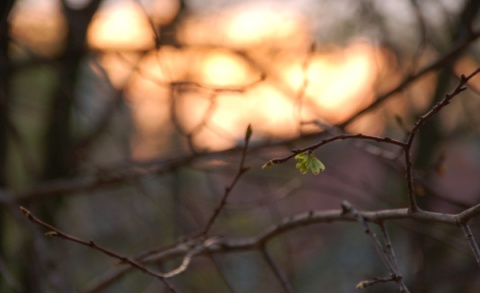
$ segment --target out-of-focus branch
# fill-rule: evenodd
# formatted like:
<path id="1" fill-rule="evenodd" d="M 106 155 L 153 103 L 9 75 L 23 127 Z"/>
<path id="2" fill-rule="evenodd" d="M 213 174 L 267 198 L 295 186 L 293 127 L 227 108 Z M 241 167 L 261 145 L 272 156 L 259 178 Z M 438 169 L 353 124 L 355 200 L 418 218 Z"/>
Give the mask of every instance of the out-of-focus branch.
<path id="1" fill-rule="evenodd" d="M 430 72 L 441 68 L 452 61 L 456 58 L 477 39 L 480 37 L 480 30 L 473 32 L 463 39 L 452 45 L 448 51 L 432 62 L 419 70 L 418 72 L 406 77 L 398 84 L 390 90 L 383 94 L 378 96 L 375 101 L 346 120 L 337 126 L 341 128 L 344 128 L 361 116 L 375 109 L 382 104 L 393 95 L 403 90 L 416 80 Z"/>
<path id="2" fill-rule="evenodd" d="M 193 161 L 199 159 L 205 159 L 209 157 L 214 157 L 242 151 L 243 147 L 236 147 L 228 150 L 222 151 L 189 155 L 174 159 L 158 161 L 153 160 L 145 163 L 137 162 L 130 162 L 130 167 L 125 171 L 118 174 L 119 167 L 112 167 L 113 172 L 108 171 L 87 177 L 83 177 L 63 180 L 49 181 L 35 187 L 28 191 L 24 192 L 19 195 L 19 201 L 23 204 L 30 201 L 39 200 L 48 197 L 94 190 L 98 188 L 115 184 L 124 183 L 136 180 L 146 175 L 162 173 L 171 169 L 187 165 Z M 353 139 L 362 139 L 394 144 L 394 145 L 403 146 L 403 142 L 389 138 L 376 137 L 358 134 L 352 135 L 343 135 L 325 139 L 315 145 L 301 149 L 295 150 L 300 153 L 303 150 L 315 149 L 325 144 L 336 140 Z M 252 151 L 274 146 L 290 144 L 298 139 L 288 139 L 274 142 L 268 141 L 262 142 L 250 147 Z M 277 164 L 288 160 L 295 156 L 295 152 L 285 158 L 274 159 Z M 321 133 L 316 133 L 302 136 L 306 139 L 317 137 Z M 423 71 L 429 71 L 435 69 L 437 65 L 430 68 L 424 68 Z M 473 35 L 478 37 L 480 33 Z M 436 111 L 441 110 L 438 107 Z M 468 78 L 472 78 L 471 74 Z"/>

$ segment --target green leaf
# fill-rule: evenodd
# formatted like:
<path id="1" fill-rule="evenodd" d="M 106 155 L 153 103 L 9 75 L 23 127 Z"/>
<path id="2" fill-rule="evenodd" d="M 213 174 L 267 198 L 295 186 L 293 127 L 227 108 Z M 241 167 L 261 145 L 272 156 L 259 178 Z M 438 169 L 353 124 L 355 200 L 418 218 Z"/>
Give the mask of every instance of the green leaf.
<path id="1" fill-rule="evenodd" d="M 295 158 L 297 161 L 296 168 L 303 174 L 307 174 L 309 171 L 313 173 L 311 174 L 317 175 L 321 172 L 325 170 L 325 165 L 312 153 L 307 151 L 307 152 L 300 153 L 295 156 Z"/>
<path id="2" fill-rule="evenodd" d="M 268 169 L 273 167 L 278 164 L 274 163 L 276 162 L 270 161 L 266 163 L 262 166 L 262 169 Z"/>

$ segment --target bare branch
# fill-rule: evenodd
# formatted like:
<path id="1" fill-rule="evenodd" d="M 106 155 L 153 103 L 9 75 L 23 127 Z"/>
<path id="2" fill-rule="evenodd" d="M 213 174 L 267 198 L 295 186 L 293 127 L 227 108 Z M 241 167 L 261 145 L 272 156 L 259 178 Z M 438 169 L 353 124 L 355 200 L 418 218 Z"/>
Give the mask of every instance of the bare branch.
<path id="1" fill-rule="evenodd" d="M 368 224 L 365 219 L 351 204 L 346 201 L 342 202 L 342 210 L 346 213 L 352 214 L 357 220 L 365 229 L 365 233 L 371 237 L 378 254 L 388 271 L 391 276 L 390 280 L 396 282 L 399 288 L 401 293 L 408 293 L 409 291 L 403 281 L 403 277 L 399 274 L 396 262 L 391 244 L 389 239 L 385 241 L 386 247 L 382 244 L 376 235 L 374 231 L 371 230 Z M 386 231 L 382 224 L 382 231 L 385 235 Z"/>
<path id="2" fill-rule="evenodd" d="M 252 130 L 250 124 L 247 128 L 244 141 L 245 141 L 240 162 L 238 171 L 230 185 L 226 187 L 223 195 L 219 204 L 208 221 L 206 225 L 201 234 L 201 235 L 206 236 L 208 233 L 211 227 L 217 218 L 223 208 L 226 204 L 228 197 L 235 186 L 241 177 L 247 172 L 249 168 L 245 166 L 245 162 L 247 151 L 248 145 L 252 134 Z"/>
<path id="3" fill-rule="evenodd" d="M 407 208 L 397 209 L 389 209 L 372 212 L 373 211 L 357 211 L 358 215 L 356 216 L 341 209 L 336 210 L 312 211 L 285 218 L 279 223 L 268 228 L 262 232 L 252 237 L 240 238 L 214 237 L 206 238 L 203 243 L 209 244 L 203 246 L 204 249 L 198 251 L 194 256 L 203 254 L 226 253 L 234 253 L 243 251 L 256 250 L 266 245 L 271 240 L 290 231 L 306 226 L 323 223 L 342 222 L 357 222 L 360 215 L 366 222 L 378 223 L 382 226 L 385 221 L 402 220 L 409 220 L 433 222 L 451 225 L 457 225 L 461 219 L 469 219 L 474 217 L 480 215 L 480 204 L 473 209 L 468 209 L 458 214 L 447 214 L 424 211 L 419 211 L 412 215 Z M 183 258 L 193 249 L 199 245 L 198 239 L 189 239 L 189 240 L 176 243 L 163 250 L 148 253 L 134 259 L 138 260 L 142 260 L 142 263 L 159 263 L 170 259 L 179 257 Z M 118 278 L 125 274 L 130 268 L 116 268 L 90 286 L 91 289 L 87 292 L 94 293 L 99 292 Z M 396 261 L 388 234 L 384 232 L 385 246 L 385 250 L 389 255 L 389 261 L 397 267 Z M 395 275 L 388 278 L 388 281 L 383 280 L 382 282 L 398 281 L 401 276 Z"/>
<path id="4" fill-rule="evenodd" d="M 411 153 L 412 144 L 417 133 L 420 129 L 430 118 L 436 114 L 443 108 L 449 104 L 451 100 L 462 92 L 467 89 L 465 85 L 467 84 L 470 79 L 480 72 L 480 68 L 479 68 L 467 76 L 462 75 L 459 82 L 455 88 L 449 93 L 445 95 L 444 99 L 435 104 L 427 113 L 419 117 L 415 124 L 412 128 L 404 144 L 404 152 L 406 167 L 406 177 L 408 189 L 408 193 L 409 205 L 411 212 L 415 213 L 419 208 L 417 205 L 414 185 L 413 172 L 413 165 Z"/>
<path id="5" fill-rule="evenodd" d="M 474 41 L 480 37 L 480 30 L 470 34 L 465 38 L 459 41 L 451 47 L 451 49 L 429 64 L 422 68 L 416 73 L 408 76 L 397 85 L 387 92 L 377 97 L 375 101 L 346 120 L 337 126 L 343 129 L 361 116 L 375 109 L 385 102 L 389 98 L 395 94 L 400 92 L 410 85 L 415 81 L 430 72 L 441 68 L 456 58 Z"/>
<path id="6" fill-rule="evenodd" d="M 296 156 L 297 154 L 302 153 L 307 151 L 311 152 L 317 149 L 322 146 L 335 141 L 341 140 L 356 139 L 369 140 L 397 145 L 397 146 L 404 147 L 404 143 L 400 141 L 387 137 L 380 137 L 362 134 L 342 134 L 327 138 L 322 140 L 318 143 L 304 148 L 292 150 L 292 154 L 281 158 L 277 158 L 270 160 L 271 163 L 276 164 L 280 164 L 285 162 Z"/>
<path id="7" fill-rule="evenodd" d="M 469 225 L 466 223 L 460 225 L 465 236 L 471 249 L 477 263 L 480 267 L 480 250 L 473 234 L 471 230 Z"/>
<path id="8" fill-rule="evenodd" d="M 296 291 L 294 291 L 292 286 L 288 280 L 286 276 L 281 269 L 276 263 L 265 247 L 261 248 L 261 252 L 264 258 L 271 269 L 274 273 L 276 277 L 279 281 L 286 293 L 293 293 Z"/>
<path id="9" fill-rule="evenodd" d="M 89 247 L 93 249 L 101 252 L 111 257 L 118 259 L 122 263 L 126 263 L 144 273 L 152 276 L 160 280 L 164 284 L 166 285 L 170 292 L 177 292 L 175 288 L 166 280 L 166 276 L 160 273 L 155 272 L 151 270 L 139 263 L 127 257 L 119 255 L 119 254 L 111 250 L 99 245 L 92 241 L 87 241 L 67 234 L 35 217 L 29 210 L 24 207 L 20 207 L 20 209 L 28 220 L 32 222 L 50 230 L 44 234 L 50 237 L 58 237 Z"/>

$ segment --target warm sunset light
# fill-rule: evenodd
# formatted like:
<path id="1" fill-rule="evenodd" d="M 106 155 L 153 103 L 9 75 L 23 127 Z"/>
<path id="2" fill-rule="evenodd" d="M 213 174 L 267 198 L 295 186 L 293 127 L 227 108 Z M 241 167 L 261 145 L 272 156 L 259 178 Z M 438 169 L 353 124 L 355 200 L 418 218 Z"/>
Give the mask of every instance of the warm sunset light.
<path id="1" fill-rule="evenodd" d="M 186 20 L 181 27 L 178 38 L 184 43 L 189 44 L 215 44 L 242 49 L 254 46 L 271 46 L 275 44 L 285 49 L 304 46 L 309 40 L 307 27 L 301 14 L 292 9 L 282 8 L 278 7 L 275 3 L 251 2 L 250 4 L 239 2 L 237 5 L 224 11 L 220 14 L 213 13 L 206 16 L 194 16 Z"/>
<path id="2" fill-rule="evenodd" d="M 379 69 L 385 62 L 374 47 L 365 43 L 355 43 L 346 48 L 337 48 L 327 53 L 319 53 L 315 54 L 307 69 L 308 86 L 305 95 L 310 102 L 310 107 L 315 107 L 316 112 L 322 115 L 321 119 L 326 119 L 332 123 L 339 122 L 347 117 L 364 105 L 370 103 L 373 96 L 372 88 L 379 73 Z M 300 61 L 292 64 L 286 64 L 285 69 L 282 73 L 287 83 L 294 89 L 299 89 L 303 82 L 305 76 Z"/>
<path id="3" fill-rule="evenodd" d="M 144 50 L 154 47 L 154 33 L 145 15 L 140 7 L 133 2 L 125 2 L 119 5 L 108 7 L 98 13 L 94 18 L 90 26 L 88 34 L 88 42 L 91 47 L 99 49 L 120 50 Z"/>
<path id="4" fill-rule="evenodd" d="M 129 82 L 127 100 L 131 108 L 133 121 L 137 131 L 132 143 L 133 157 L 145 159 L 169 148 L 168 138 L 174 127 L 180 127 L 182 132 L 191 134 L 192 141 L 199 149 L 224 149 L 238 144 L 248 124 L 252 124 L 257 136 L 293 137 L 298 134 L 300 121 L 320 120 L 336 124 L 370 102 L 373 97 L 373 86 L 385 61 L 383 57 L 374 46 L 364 41 L 353 42 L 345 47 L 332 47 L 323 50 L 320 43 L 311 58 L 305 72 L 302 66 L 311 42 L 304 38 L 307 34 L 301 19 L 291 14 L 260 8 L 253 10 L 241 6 L 212 19 L 189 21 L 182 29 L 182 41 L 202 40 L 235 46 L 249 46 L 256 44 L 268 50 L 268 45 L 281 49 L 282 54 L 255 56 L 255 49 L 246 55 L 227 49 L 192 46 L 187 49 L 182 49 L 165 46 L 143 58 Z M 93 47 L 138 49 L 153 46 L 153 34 L 139 7 L 131 3 L 127 6 L 119 6 L 98 16 L 90 30 L 90 42 Z M 135 56 L 113 54 L 104 56 L 102 62 L 114 84 L 120 87 L 136 62 Z M 265 67 L 267 78 L 244 92 L 219 92 L 214 95 L 207 89 L 213 87 L 227 87 L 243 88 L 261 77 L 260 64 Z M 169 82 L 192 81 L 200 88 L 185 88 L 172 93 Z M 298 96 L 306 77 L 308 84 L 300 100 Z"/>
<path id="5" fill-rule="evenodd" d="M 248 45 L 276 41 L 280 41 L 284 42 L 286 39 L 290 39 L 290 44 L 286 44 L 288 47 L 292 42 L 305 41 L 298 38 L 303 35 L 301 29 L 303 25 L 299 16 L 292 11 L 280 10 L 276 7 L 272 7 L 275 3 L 259 5 L 258 3 L 252 3 L 252 5 L 242 5 L 228 13 L 224 20 L 226 24 L 225 29 L 228 41 L 238 45 Z"/>
<path id="6" fill-rule="evenodd" d="M 210 149 L 221 149 L 234 146 L 239 143 L 249 123 L 253 126 L 258 136 L 291 136 L 295 134 L 297 123 L 294 118 L 292 101 L 287 97 L 272 84 L 268 82 L 263 82 L 244 94 L 227 93 L 216 96 L 214 102 L 206 97 L 201 97 L 197 94 L 183 95 L 178 106 L 180 120 L 185 129 L 192 129 L 204 121 L 206 127 L 195 136 L 198 147 Z M 214 111 L 209 112 L 209 106 L 213 106 Z"/>
<path id="7" fill-rule="evenodd" d="M 202 65 L 201 79 L 205 84 L 217 86 L 241 86 L 253 81 L 255 75 L 255 71 L 251 70 L 245 60 L 227 51 L 217 50 L 209 53 L 205 55 Z"/>
<path id="8" fill-rule="evenodd" d="M 63 44 L 66 33 L 65 26 L 66 26 L 59 3 L 55 1 L 17 1 L 11 16 L 11 24 L 12 36 L 16 43 L 19 43 L 20 47 L 25 46 L 34 53 L 43 56 L 54 56 L 60 53 L 63 49 Z"/>
<path id="9" fill-rule="evenodd" d="M 346 292 L 362 289 L 366 292 L 480 292 L 480 203 L 480 35 L 479 0 L 397 1 L 321 0 L 0 0 L 0 213 L 0 292 L 65 292 Z"/>

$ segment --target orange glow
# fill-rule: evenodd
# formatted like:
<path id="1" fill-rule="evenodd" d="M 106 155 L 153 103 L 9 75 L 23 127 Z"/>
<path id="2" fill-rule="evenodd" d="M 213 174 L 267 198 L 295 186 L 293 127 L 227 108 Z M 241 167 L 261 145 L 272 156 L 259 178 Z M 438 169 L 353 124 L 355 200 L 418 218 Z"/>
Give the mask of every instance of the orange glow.
<path id="1" fill-rule="evenodd" d="M 327 120 L 331 123 L 340 122 L 348 117 L 364 105 L 370 103 L 373 97 L 373 85 L 379 73 L 379 67 L 383 66 L 384 62 L 381 55 L 377 55 L 376 48 L 363 43 L 356 43 L 344 49 L 337 49 L 329 53 L 319 53 L 314 56 L 307 69 L 308 86 L 305 94 L 308 100 L 308 107 L 315 107 L 317 112 L 321 114 L 321 118 Z M 289 86 L 293 89 L 298 89 L 302 86 L 305 75 L 302 68 L 300 60 L 294 63 L 286 64 L 282 73 L 283 77 Z"/>
<path id="2" fill-rule="evenodd" d="M 204 59 L 201 66 L 202 67 L 201 78 L 203 83 L 215 86 L 232 86 L 246 84 L 253 80 L 252 75 L 253 75 L 247 63 L 239 57 L 225 50 L 218 50 L 207 54 Z"/>
<path id="3" fill-rule="evenodd" d="M 241 4 L 220 14 L 209 14 L 208 17 L 191 17 L 184 22 L 179 32 L 179 39 L 186 44 L 216 44 L 224 46 L 229 46 L 243 49 L 247 47 L 258 46 L 271 46 L 275 43 L 283 49 L 302 46 L 309 42 L 309 38 L 304 20 L 300 14 L 296 13 L 292 10 L 282 9 L 278 6 L 272 7 L 265 3 L 253 2 L 249 4 Z"/>
<path id="4" fill-rule="evenodd" d="M 215 97 L 215 109 L 206 119 L 206 127 L 196 135 L 195 140 L 198 146 L 202 148 L 215 149 L 222 149 L 234 146 L 238 143 L 238 139 L 243 137 L 244 132 L 248 124 L 251 124 L 254 129 L 257 136 L 273 135 L 278 136 L 292 136 L 295 134 L 297 122 L 294 118 L 292 109 L 293 105 L 291 100 L 282 93 L 272 84 L 265 82 L 242 95 L 234 94 L 222 94 Z M 178 111 L 180 120 L 185 129 L 192 129 L 202 121 L 206 116 L 208 107 L 211 101 L 206 98 L 200 98 L 194 94 L 189 94 L 182 97 L 181 101 L 178 105 Z"/>
<path id="5" fill-rule="evenodd" d="M 474 71 L 478 68 L 478 63 L 474 58 L 464 57 L 465 58 L 460 58 L 456 63 L 455 61 L 454 71 L 457 76 L 466 75 Z M 480 91 L 480 76 L 476 74 L 469 82 L 469 87 L 475 89 L 476 93 Z"/>
<path id="6" fill-rule="evenodd" d="M 146 9 L 153 22 L 158 25 L 163 25 L 172 22 L 175 17 L 178 13 L 180 8 L 180 1 L 176 0 L 157 0 L 151 1 L 146 3 L 145 10 Z"/>
<path id="7" fill-rule="evenodd" d="M 105 53 L 99 58 L 99 62 L 102 67 L 107 74 L 112 85 L 117 88 L 121 88 L 125 83 L 127 79 L 130 75 L 136 63 L 138 62 L 139 58 L 138 54 L 130 53 L 132 54 L 125 53 L 121 54 L 111 53 Z"/>
<path id="8" fill-rule="evenodd" d="M 60 4 L 56 1 L 35 1 L 25 2 L 17 1 L 11 13 L 12 38 L 21 45 L 25 47 L 36 54 L 43 56 L 51 57 L 59 54 L 63 48 L 63 44 L 66 33 L 66 24 L 60 9 Z"/>
<path id="9" fill-rule="evenodd" d="M 201 89 L 184 91 L 175 95 L 175 110 L 179 125 L 188 133 L 195 130 L 193 141 L 199 149 L 222 149 L 234 146 L 242 136 L 248 124 L 253 124 L 257 137 L 266 136 L 277 136 L 292 137 L 297 134 L 299 121 L 295 115 L 295 101 L 293 93 L 297 92 L 302 82 L 301 57 L 289 61 L 280 73 L 288 86 L 292 87 L 294 91 L 289 93 L 280 89 L 277 84 L 267 79 L 244 93 L 220 93 L 212 98 Z M 248 84 L 259 75 L 242 58 L 225 50 L 210 49 L 180 50 L 167 47 L 144 58 L 140 64 L 140 71 L 132 81 L 128 95 L 132 110 L 134 122 L 138 130 L 134 142 L 135 158 L 148 158 L 167 148 L 165 137 L 173 133 L 166 126 L 171 124 L 171 116 L 169 111 L 171 100 L 167 81 L 184 80 L 189 76 L 194 77 L 202 84 L 218 87 L 227 86 L 240 86 Z M 377 69 L 381 64 L 374 48 L 364 44 L 355 44 L 347 48 L 336 50 L 327 54 L 316 54 L 309 67 L 307 74 L 310 82 L 306 92 L 302 114 L 303 119 L 309 118 L 326 120 L 331 123 L 337 122 L 350 115 L 371 100 L 373 84 L 378 73 Z"/>
<path id="10" fill-rule="evenodd" d="M 278 6 L 272 7 L 266 4 L 261 5 L 254 3 L 238 7 L 229 13 L 225 20 L 226 24 L 225 29 L 227 38 L 233 43 L 237 45 L 241 45 L 256 44 L 267 41 L 290 39 L 291 42 L 298 38 L 298 34 L 301 30 L 302 25 L 300 17 L 290 11 L 280 10 Z"/>
<path id="11" fill-rule="evenodd" d="M 209 19 L 204 22 L 198 19 L 187 21 L 182 31 L 182 38 L 190 37 L 217 42 L 223 46 L 227 44 L 247 48 L 253 44 L 263 47 L 267 53 L 269 46 L 282 49 L 281 54 L 257 54 L 257 49 L 244 49 L 241 54 L 227 48 L 192 46 L 180 49 L 166 46 L 143 57 L 138 65 L 138 70 L 130 81 L 126 98 L 132 110 L 132 118 L 137 131 L 132 141 L 133 156 L 137 159 L 146 159 L 177 148 L 179 140 L 185 142 L 185 137 L 179 139 L 176 127 L 192 135 L 192 140 L 197 148 L 215 150 L 231 147 L 239 143 L 248 124 L 253 126 L 255 137 L 293 137 L 298 135 L 299 121 L 317 119 L 333 124 L 343 120 L 359 109 L 372 101 L 374 84 L 387 61 L 377 48 L 365 42 L 356 42 L 344 48 L 332 48 L 314 53 L 305 72 L 302 66 L 309 43 L 304 37 L 306 33 L 301 20 L 266 10 L 235 15 L 230 12 L 218 17 L 223 23 Z M 101 60 L 116 86 L 120 84 L 135 62 L 135 56 L 127 58 L 114 55 Z M 241 93 L 233 92 L 219 92 L 214 95 L 206 88 L 217 87 L 240 87 L 248 85 L 260 77 L 260 68 L 268 73 L 267 79 Z M 188 87 L 171 94 L 169 83 L 173 81 L 190 81 L 207 87 Z M 302 111 L 298 117 L 298 96 L 306 75 L 309 82 L 302 99 Z M 184 33 L 196 31 L 201 35 L 190 35 Z M 212 33 L 213 26 L 219 33 Z M 177 141 L 177 145 L 172 146 L 172 141 Z M 361 122 L 364 127 L 368 119 Z"/>
<path id="12" fill-rule="evenodd" d="M 132 120 L 136 130 L 132 142 L 133 157 L 139 159 L 146 159 L 175 148 L 185 141 L 185 133 L 190 134 L 196 147 L 216 150 L 230 147 L 239 143 L 248 124 L 252 124 L 256 138 L 265 137 L 293 137 L 297 135 L 302 121 L 320 120 L 332 124 L 340 122 L 370 103 L 380 87 L 390 88 L 392 76 L 388 71 L 389 80 L 377 87 L 378 78 L 385 75 L 388 59 L 385 52 L 367 42 L 359 40 L 344 47 L 323 47 L 320 43 L 309 59 L 308 67 L 303 68 L 307 52 L 313 41 L 309 34 L 307 22 L 297 10 L 278 6 L 274 1 L 267 3 L 239 3 L 225 10 L 220 10 L 201 16 L 190 16 L 182 22 L 175 38 L 187 45 L 179 48 L 163 45 L 155 51 L 155 35 L 147 16 L 156 24 L 166 24 L 178 13 L 179 2 L 175 0 L 146 1 L 143 9 L 136 1 L 116 1 L 102 8 L 95 16 L 88 30 L 88 45 L 95 49 L 122 52 L 100 54 L 99 60 L 113 85 L 118 88 L 125 87 L 126 102 L 131 108 Z M 33 24 L 25 25 L 34 15 L 23 15 L 20 19 L 21 6 L 17 7 L 12 20 L 14 36 L 26 44 L 32 41 L 26 37 L 36 37 L 38 42 L 46 41 L 50 47 L 59 50 L 57 45 L 63 36 L 58 2 L 41 1 L 48 4 L 52 22 L 27 35 Z M 366 130 L 370 133 L 380 131 L 383 126 L 376 117 L 374 126 L 371 117 L 364 117 L 349 129 Z M 267 78 L 242 92 L 221 91 L 214 93 L 211 88 L 242 88 L 259 79 L 262 72 Z M 172 94 L 170 82 L 191 82 L 190 86 L 185 86 Z M 176 127 L 180 127 L 183 132 L 181 137 Z M 396 112 L 402 108 L 394 103 Z M 145 54 L 137 51 L 152 50 Z M 306 78 L 309 83 L 302 89 Z M 389 109 L 389 103 L 382 109 Z"/>
<path id="13" fill-rule="evenodd" d="M 88 42 L 91 47 L 98 49 L 121 50 L 145 50 L 155 47 L 154 38 L 154 33 L 142 9 L 131 2 L 126 2 L 119 5 L 109 7 L 97 13 L 89 27 L 88 36 Z"/>

